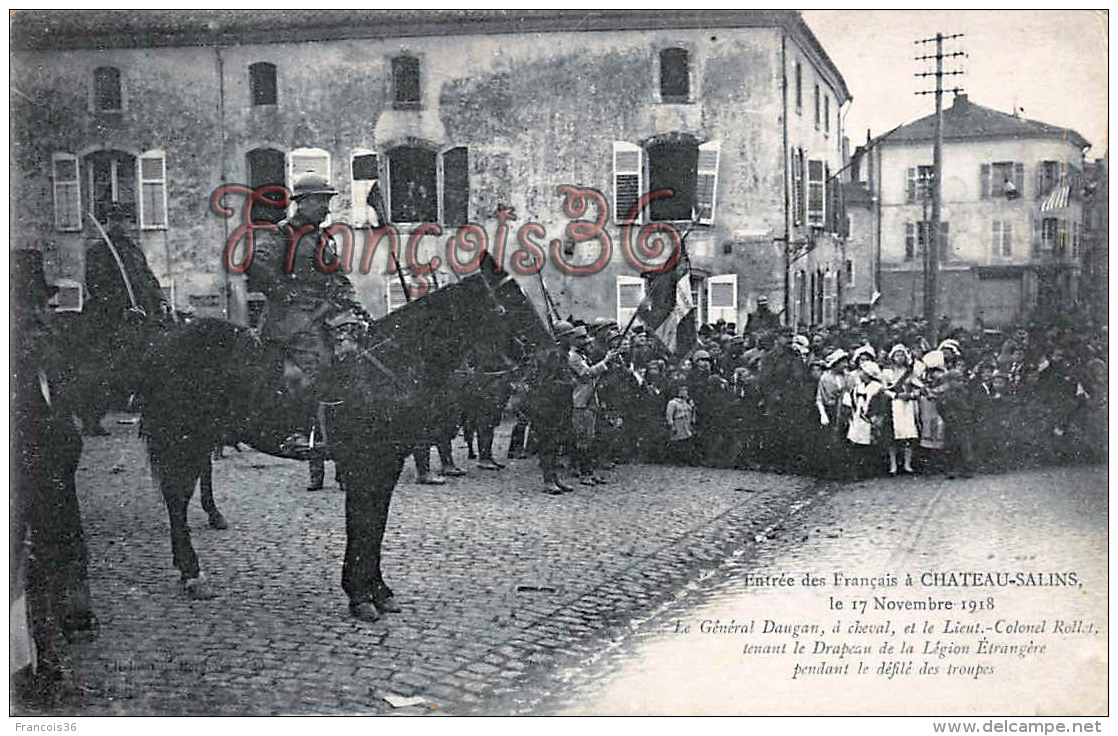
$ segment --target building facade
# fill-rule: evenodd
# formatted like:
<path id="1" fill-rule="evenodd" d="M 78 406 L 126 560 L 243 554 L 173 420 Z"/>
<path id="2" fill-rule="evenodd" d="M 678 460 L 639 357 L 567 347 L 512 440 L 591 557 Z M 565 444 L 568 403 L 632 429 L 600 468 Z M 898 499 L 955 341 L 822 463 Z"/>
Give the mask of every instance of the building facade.
<path id="1" fill-rule="evenodd" d="M 1083 249 L 1083 156 L 1089 144 L 1075 131 L 1017 117 L 971 103 L 963 93 L 944 112 L 942 207 L 937 300 L 941 313 L 960 326 L 997 326 L 1073 313 L 1078 309 Z M 879 259 L 881 292 L 877 313 L 887 316 L 918 316 L 923 314 L 924 251 L 931 211 L 933 115 L 896 129 L 873 141 L 870 152 L 880 240 Z"/>
<path id="2" fill-rule="evenodd" d="M 87 213 L 102 219 L 113 204 L 126 212 L 154 270 L 178 307 L 247 322 L 255 303 L 236 267 L 245 250 L 244 219 L 276 220 L 284 207 L 247 199 L 249 189 L 286 186 L 307 169 L 323 174 L 340 191 L 332 214 L 337 240 L 352 237 L 351 278 L 371 314 L 382 314 L 406 299 L 388 255 L 393 234 L 399 237 L 399 257 L 415 291 L 450 282 L 482 245 L 529 276 L 521 281 L 540 297 L 532 265 L 546 259 L 542 279 L 561 313 L 628 319 L 643 298 L 642 270 L 663 260 L 653 252 L 669 226 L 685 236 L 701 322 L 742 322 L 761 296 L 789 304 L 794 251 L 830 241 L 835 219 L 830 176 L 841 167 L 841 110 L 850 97 L 842 77 L 797 13 L 782 11 L 625 11 L 237 12 L 154 11 L 140 14 L 27 12 L 14 17 L 11 56 L 13 247 L 43 248 L 50 279 L 82 279 L 84 250 L 98 234 Z M 381 232 L 366 195 L 377 186 L 393 232 Z M 629 215 L 649 191 L 672 193 L 650 199 L 630 224 Z"/>

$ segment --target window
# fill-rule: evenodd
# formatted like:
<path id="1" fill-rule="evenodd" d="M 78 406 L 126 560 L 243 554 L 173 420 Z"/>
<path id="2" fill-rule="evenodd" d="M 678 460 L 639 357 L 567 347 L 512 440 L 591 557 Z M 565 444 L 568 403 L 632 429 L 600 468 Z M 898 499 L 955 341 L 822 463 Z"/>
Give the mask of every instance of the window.
<path id="1" fill-rule="evenodd" d="M 120 112 L 123 108 L 123 99 L 120 70 L 114 67 L 99 67 L 94 71 L 93 82 L 93 108 L 95 112 Z"/>
<path id="2" fill-rule="evenodd" d="M 1008 257 L 1012 255 L 1012 224 L 1010 221 L 992 220 L 991 237 L 991 255 L 994 257 Z"/>
<path id="3" fill-rule="evenodd" d="M 911 203 L 931 199 L 933 190 L 934 166 L 921 165 L 916 167 L 909 167 L 906 171 L 906 202 Z"/>
<path id="4" fill-rule="evenodd" d="M 86 178 L 86 185 L 83 194 L 87 200 L 84 204 L 86 210 L 92 213 L 102 223 L 107 223 L 111 210 L 116 210 L 118 214 L 135 224 L 137 205 L 137 184 L 136 157 L 124 151 L 108 150 L 100 150 L 88 154 L 83 160 L 82 165 Z"/>
<path id="5" fill-rule="evenodd" d="M 817 130 L 819 129 L 821 120 L 821 93 L 819 85 L 815 83 L 814 90 L 814 125 Z"/>
<path id="6" fill-rule="evenodd" d="M 854 234 L 852 223 L 852 217 L 848 214 L 845 219 L 845 235 L 848 239 L 853 238 Z"/>
<path id="7" fill-rule="evenodd" d="M 146 230 L 163 230 L 168 228 L 168 214 L 165 153 L 157 150 L 141 154 L 139 161 L 139 187 L 140 191 L 139 204 L 140 228 Z"/>
<path id="8" fill-rule="evenodd" d="M 696 185 L 699 150 L 697 144 L 686 142 L 668 142 L 649 145 L 647 149 L 650 191 L 669 190 L 673 192 L 672 197 L 665 197 L 652 201 L 650 205 L 651 219 L 655 221 L 691 221 L 696 199 Z"/>
<path id="9" fill-rule="evenodd" d="M 1078 259 L 1081 254 L 1082 232 L 1082 224 L 1078 222 L 1073 223 L 1072 246 L 1072 258 Z"/>
<path id="10" fill-rule="evenodd" d="M 437 161 L 437 155 L 434 150 L 417 146 L 400 146 L 389 151 L 388 185 L 390 217 L 393 223 L 437 222 L 439 217 Z"/>
<path id="11" fill-rule="evenodd" d="M 823 282 L 822 317 L 823 324 L 833 324 L 836 320 L 838 287 L 837 286 L 837 275 L 828 269 L 824 275 Z"/>
<path id="12" fill-rule="evenodd" d="M 409 56 L 394 57 L 391 62 L 392 70 L 393 100 L 396 108 L 418 108 L 421 102 L 420 68 L 419 59 Z"/>
<path id="13" fill-rule="evenodd" d="M 855 267 L 853 259 L 846 259 L 844 264 L 845 282 L 845 286 L 850 287 L 855 287 Z"/>
<path id="14" fill-rule="evenodd" d="M 1052 192 L 1055 186 L 1059 183 L 1060 173 L 1060 166 L 1058 162 L 1054 161 L 1043 161 L 1037 166 L 1036 173 L 1036 197 L 1041 198 L 1045 197 Z"/>
<path id="15" fill-rule="evenodd" d="M 66 153 L 53 153 L 52 158 L 52 171 L 55 219 L 55 228 L 61 231 L 78 231 L 82 230 L 81 191 L 78 161 L 76 156 Z"/>
<path id="16" fill-rule="evenodd" d="M 253 105 L 277 105 L 277 89 L 276 66 L 267 62 L 257 62 L 249 66 L 251 95 Z"/>
<path id="17" fill-rule="evenodd" d="M 463 226 L 469 221 L 469 180 L 468 149 L 464 147 L 457 147 L 444 152 L 441 158 L 442 164 L 442 219 L 445 224 L 452 226 Z"/>
<path id="18" fill-rule="evenodd" d="M 808 224 L 814 227 L 823 227 L 825 222 L 826 208 L 825 163 L 820 160 L 809 160 L 808 165 L 808 187 L 807 214 Z"/>
<path id="19" fill-rule="evenodd" d="M 707 323 L 715 323 L 721 319 L 728 323 L 738 323 L 737 296 L 737 274 L 726 274 L 709 277 L 706 281 L 707 285 Z"/>
<path id="20" fill-rule="evenodd" d="M 353 152 L 351 159 L 351 184 L 353 215 L 353 220 L 352 224 L 359 227 L 367 223 L 379 226 L 384 224 L 379 221 L 374 207 L 368 204 L 369 193 L 379 179 L 379 158 L 377 154 L 369 151 L 358 150 Z"/>
<path id="21" fill-rule="evenodd" d="M 284 153 L 278 150 L 261 148 L 249 151 L 246 155 L 246 165 L 249 186 L 253 189 L 269 186 L 283 187 L 286 179 L 285 172 L 286 163 Z M 284 218 L 285 212 L 281 195 L 277 194 L 268 197 L 275 205 L 259 202 L 253 205 L 250 216 L 253 222 L 277 223 Z"/>
<path id="22" fill-rule="evenodd" d="M 292 187 L 296 178 L 307 172 L 312 172 L 320 175 L 329 182 L 331 178 L 330 154 L 325 150 L 313 148 L 301 148 L 293 150 L 288 156 L 288 188 Z"/>
<path id="23" fill-rule="evenodd" d="M 641 193 L 642 151 L 640 147 L 634 144 L 622 141 L 614 141 L 613 146 L 614 193 L 614 211 L 615 221 L 620 224 L 627 222 L 630 214 L 637 204 Z M 641 222 L 641 213 L 638 213 L 634 222 Z"/>
<path id="24" fill-rule="evenodd" d="M 829 134 L 830 130 L 830 99 L 828 95 L 824 95 L 824 130 L 825 134 Z"/>
<path id="25" fill-rule="evenodd" d="M 689 54 L 687 50 L 680 48 L 668 48 L 660 52 L 660 93 L 662 102 L 688 102 L 690 98 L 690 81 Z"/>
<path id="26" fill-rule="evenodd" d="M 802 96 L 802 82 L 803 78 L 802 71 L 802 63 L 797 61 L 795 65 L 795 106 L 797 114 L 802 114 L 802 109 L 803 103 Z"/>
<path id="27" fill-rule="evenodd" d="M 805 168 L 804 149 L 794 149 L 792 165 L 792 200 L 794 225 L 800 225 L 804 224 L 805 210 L 804 185 Z"/>
<path id="28" fill-rule="evenodd" d="M 982 164 L 980 168 L 980 177 L 981 199 L 1007 198 L 1012 199 L 1020 195 L 1023 188 L 1024 174 L 1024 167 L 1022 163 L 1008 162 L 999 162 L 992 164 Z"/>
<path id="29" fill-rule="evenodd" d="M 627 325 L 636 312 L 645 296 L 645 282 L 643 278 L 633 276 L 619 275 L 616 280 L 617 300 L 617 320 L 620 325 Z"/>
<path id="30" fill-rule="evenodd" d="M 1041 235 L 1040 239 L 1042 249 L 1048 253 L 1056 254 L 1059 246 L 1059 225 L 1060 221 L 1056 218 L 1044 218 L 1041 222 Z"/>
<path id="31" fill-rule="evenodd" d="M 711 141 L 698 146 L 696 198 L 695 210 L 698 224 L 713 224 L 715 210 L 718 174 L 720 155 L 720 141 Z"/>
<path id="32" fill-rule="evenodd" d="M 921 222 L 906 222 L 905 239 L 905 250 L 904 261 L 913 260 L 918 256 L 922 256 L 925 251 L 930 232 L 930 222 L 919 221 Z M 940 221 L 940 240 L 937 254 L 941 262 L 953 259 L 953 252 L 950 237 L 949 221 Z"/>

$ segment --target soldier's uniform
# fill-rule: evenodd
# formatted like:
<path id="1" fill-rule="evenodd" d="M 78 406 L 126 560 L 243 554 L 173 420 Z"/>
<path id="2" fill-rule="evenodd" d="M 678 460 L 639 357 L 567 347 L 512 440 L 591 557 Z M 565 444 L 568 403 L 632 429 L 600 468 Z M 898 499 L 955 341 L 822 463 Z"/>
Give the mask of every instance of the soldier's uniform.
<path id="1" fill-rule="evenodd" d="M 303 199 L 318 196 L 331 197 L 337 193 L 321 176 L 307 172 L 294 185 L 293 196 L 299 208 L 294 215 L 272 227 L 262 228 L 256 232 L 254 252 L 247 271 L 249 289 L 265 294 L 267 309 L 261 329 L 262 340 L 282 347 L 284 355 L 284 393 L 292 426 L 303 432 L 311 428 L 317 407 L 313 387 L 317 378 L 330 363 L 333 353 L 333 330 L 371 321 L 357 300 L 352 284 L 340 268 L 330 272 L 319 266 L 333 264 L 338 256 L 335 243 L 315 218 L 304 213 Z M 304 449 L 303 437 L 298 433 L 289 438 L 290 449 L 297 452 Z"/>

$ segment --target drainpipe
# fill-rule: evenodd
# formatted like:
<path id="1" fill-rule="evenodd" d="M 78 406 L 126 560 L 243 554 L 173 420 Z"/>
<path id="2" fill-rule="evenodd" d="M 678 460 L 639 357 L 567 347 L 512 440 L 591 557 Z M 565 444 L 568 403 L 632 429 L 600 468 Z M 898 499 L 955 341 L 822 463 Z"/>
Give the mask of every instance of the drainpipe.
<path id="1" fill-rule="evenodd" d="M 787 33 L 783 33 L 782 37 L 781 60 L 781 81 L 783 113 L 782 118 L 783 135 L 782 148 L 782 168 L 784 187 L 783 213 L 784 217 L 783 258 L 783 312 L 785 325 L 789 325 L 792 317 L 790 287 L 790 271 L 791 267 L 790 256 L 790 189 L 789 122 L 787 66 Z"/>

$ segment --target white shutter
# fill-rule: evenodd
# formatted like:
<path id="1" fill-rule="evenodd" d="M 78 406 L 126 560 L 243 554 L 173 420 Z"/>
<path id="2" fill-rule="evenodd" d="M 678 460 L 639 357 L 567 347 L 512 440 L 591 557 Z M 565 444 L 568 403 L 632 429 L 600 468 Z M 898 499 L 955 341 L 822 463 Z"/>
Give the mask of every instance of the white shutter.
<path id="1" fill-rule="evenodd" d="M 302 148 L 294 150 L 288 154 L 288 189 L 292 188 L 295 179 L 302 174 L 311 171 L 324 177 L 329 183 L 332 179 L 331 175 L 330 154 L 326 150 L 311 148 Z"/>
<path id="2" fill-rule="evenodd" d="M 809 160 L 808 165 L 808 224 L 814 227 L 824 227 L 826 206 L 825 201 L 825 171 L 824 162 L 820 160 Z"/>
<path id="3" fill-rule="evenodd" d="M 827 325 L 834 324 L 837 320 L 837 281 L 836 274 L 829 270 L 824 274 L 823 285 L 823 310 L 822 319 L 823 323 Z"/>
<path id="4" fill-rule="evenodd" d="M 81 197 L 78 157 L 67 153 L 53 153 L 52 158 L 52 171 L 56 229 L 63 231 L 80 231 L 82 227 Z"/>
<path id="5" fill-rule="evenodd" d="M 699 145 L 697 169 L 696 194 L 696 209 L 699 214 L 697 223 L 709 225 L 713 223 L 717 198 L 718 171 L 720 158 L 720 142 L 715 140 Z"/>
<path id="6" fill-rule="evenodd" d="M 708 277 L 706 281 L 707 303 L 707 323 L 715 323 L 720 319 L 729 322 L 738 323 L 737 297 L 737 274 L 726 274 Z"/>
<path id="7" fill-rule="evenodd" d="M 645 280 L 639 277 L 618 275 L 616 282 L 617 307 L 616 311 L 618 324 L 623 327 L 627 325 L 639 307 L 645 295 Z"/>
<path id="8" fill-rule="evenodd" d="M 803 189 L 804 185 L 804 161 L 802 149 L 793 149 L 792 156 L 792 196 L 793 224 L 798 226 L 803 223 L 804 210 L 803 205 L 804 199 L 804 193 Z"/>
<path id="9" fill-rule="evenodd" d="M 637 145 L 623 141 L 613 141 L 614 194 L 614 218 L 619 225 L 627 222 L 629 215 L 638 202 L 642 192 L 642 162 L 643 150 Z M 643 213 L 638 213 L 633 223 L 640 223 Z"/>
<path id="10" fill-rule="evenodd" d="M 165 154 L 162 150 L 147 151 L 140 155 L 138 164 L 139 190 L 139 217 L 141 230 L 165 230 L 168 226 L 168 213 Z"/>
<path id="11" fill-rule="evenodd" d="M 379 162 L 378 155 L 371 151 L 363 149 L 356 149 L 351 153 L 350 166 L 353 226 L 360 227 L 366 223 L 377 224 L 375 209 L 367 204 L 368 195 L 374 183 L 379 177 Z"/>
<path id="12" fill-rule="evenodd" d="M 999 220 L 993 220 L 991 224 L 991 256 L 1000 258 L 1002 246 L 1002 222 Z"/>
<path id="13" fill-rule="evenodd" d="M 403 287 L 399 274 L 393 273 L 386 275 L 386 289 L 387 311 L 391 312 L 399 308 L 409 301 Z M 410 282 L 407 288 L 411 288 Z"/>

